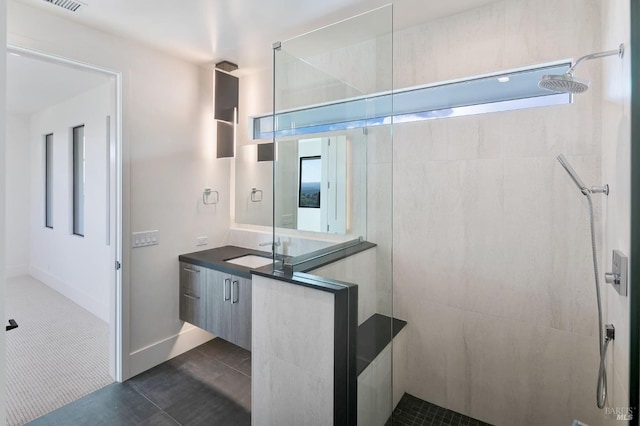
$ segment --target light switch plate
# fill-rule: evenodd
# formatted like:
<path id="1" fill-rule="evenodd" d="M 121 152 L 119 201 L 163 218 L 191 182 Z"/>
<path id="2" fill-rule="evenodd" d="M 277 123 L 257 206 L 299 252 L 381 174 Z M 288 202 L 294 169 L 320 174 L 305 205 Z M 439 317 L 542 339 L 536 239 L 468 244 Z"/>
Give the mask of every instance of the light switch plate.
<path id="1" fill-rule="evenodd" d="M 159 243 L 159 230 L 151 230 L 153 231 L 136 232 L 132 233 L 132 247 L 135 248 L 143 247 L 147 246 L 156 245 Z"/>
<path id="2" fill-rule="evenodd" d="M 208 244 L 208 237 L 206 236 L 200 236 L 202 237 L 197 237 L 196 241 L 196 245 L 199 246 L 203 246 Z"/>

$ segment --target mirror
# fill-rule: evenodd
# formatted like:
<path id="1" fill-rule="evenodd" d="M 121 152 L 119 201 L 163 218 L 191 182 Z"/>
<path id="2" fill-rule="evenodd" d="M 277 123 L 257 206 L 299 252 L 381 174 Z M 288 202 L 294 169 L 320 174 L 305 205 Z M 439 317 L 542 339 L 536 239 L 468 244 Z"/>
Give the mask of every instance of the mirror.
<path id="1" fill-rule="evenodd" d="M 379 9 L 336 24 L 276 44 L 273 51 L 273 74 L 261 81 L 264 87 L 271 82 L 272 103 L 261 106 L 256 133 L 256 123 L 249 123 L 250 134 L 269 142 L 275 141 L 275 162 L 257 160 L 257 145 L 240 145 L 236 151 L 235 168 L 235 220 L 237 224 L 271 226 L 273 217 L 276 227 L 276 235 L 294 230 L 298 233 L 313 233 L 309 239 L 319 239 L 348 240 L 375 234 L 377 230 L 377 212 L 390 210 L 390 202 L 381 209 L 367 213 L 367 175 L 378 185 L 370 201 L 377 203 L 392 192 L 377 177 L 388 172 L 387 166 L 380 165 L 391 158 L 385 148 L 387 140 L 372 126 L 385 127 L 390 123 L 381 110 L 388 111 L 389 97 L 384 97 L 388 102 L 378 102 L 369 95 L 391 92 L 392 87 L 391 34 L 391 7 Z M 258 203 L 250 198 L 254 187 L 262 191 L 264 197 Z M 275 189 L 275 207 L 271 187 L 273 180 Z M 276 111 L 275 118 L 265 112 Z"/>
<path id="2" fill-rule="evenodd" d="M 278 228 L 358 237 L 366 234 L 366 137 L 362 129 L 354 129 L 338 133 L 303 136 L 298 139 L 280 140 L 276 143 L 275 161 L 277 161 L 276 192 L 277 201 L 276 224 Z M 271 147 L 254 144 L 239 146 L 237 151 L 235 176 L 236 202 L 235 208 L 236 224 L 272 226 L 273 202 L 272 181 L 273 165 L 268 156 L 258 153 Z"/>

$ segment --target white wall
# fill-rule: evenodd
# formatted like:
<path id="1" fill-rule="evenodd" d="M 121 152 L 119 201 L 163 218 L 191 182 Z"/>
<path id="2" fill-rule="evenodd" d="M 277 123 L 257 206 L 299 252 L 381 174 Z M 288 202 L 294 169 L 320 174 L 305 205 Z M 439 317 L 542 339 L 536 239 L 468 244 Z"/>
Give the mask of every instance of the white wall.
<path id="1" fill-rule="evenodd" d="M 225 244 L 229 222 L 229 159 L 215 160 L 216 149 L 212 115 L 212 72 L 136 43 L 83 26 L 14 1 L 8 1 L 8 43 L 56 54 L 121 72 L 123 80 L 123 270 L 123 292 L 128 298 L 124 305 L 125 336 L 124 340 L 125 362 L 123 374 L 125 379 L 211 338 L 209 334 L 183 324 L 178 317 L 178 255 L 203 248 L 195 245 L 197 236 L 208 235 L 210 248 Z M 160 245 L 130 250 L 130 232 L 159 229 Z M 220 191 L 220 203 L 216 206 L 202 206 L 202 192 L 205 186 Z"/>
<path id="2" fill-rule="evenodd" d="M 602 86 L 603 90 L 602 106 L 603 110 L 602 129 L 602 182 L 610 185 L 611 191 L 605 202 L 603 212 L 603 236 L 601 257 L 602 273 L 611 271 L 611 250 L 620 250 L 630 256 L 630 200 L 631 196 L 630 159 L 630 99 L 631 95 L 630 80 L 630 68 L 631 56 L 628 50 L 622 61 L 614 57 L 603 62 Z M 611 285 L 603 282 L 602 286 L 606 303 L 606 323 L 613 323 L 616 329 L 616 340 L 610 345 L 607 356 L 608 392 L 608 407 L 612 408 L 625 409 L 629 403 L 629 354 L 630 316 L 629 297 L 621 297 Z M 601 50 L 613 50 L 622 42 L 629 48 L 630 39 L 629 1 L 606 0 L 602 2 L 602 18 L 603 32 Z M 614 414 L 606 417 L 609 424 L 619 424 Z"/>
<path id="3" fill-rule="evenodd" d="M 234 193 L 235 201 L 235 211 L 234 218 L 236 223 L 258 225 L 271 228 L 272 224 L 273 208 L 273 188 L 272 184 L 273 162 L 267 161 L 257 162 L 257 145 L 238 145 L 232 173 L 235 175 Z M 251 194 L 253 187 L 262 191 L 262 201 L 256 202 L 251 200 Z"/>
<path id="4" fill-rule="evenodd" d="M 251 70 L 247 73 L 240 74 L 239 97 L 239 122 L 237 130 L 237 143 L 236 156 L 232 166 L 231 176 L 234 204 L 232 221 L 242 224 L 250 224 L 270 227 L 272 223 L 272 208 L 273 192 L 271 183 L 273 162 L 257 162 L 257 149 L 254 141 L 250 139 L 252 130 L 249 116 L 263 114 L 272 110 L 272 75 L 271 64 L 265 64 L 264 68 Z M 263 202 L 250 202 L 251 191 L 254 187 L 263 191 Z M 273 142 L 270 140 L 261 140 L 262 143 Z M 241 68 L 240 73 L 244 72 Z"/>
<path id="5" fill-rule="evenodd" d="M 30 150 L 29 137 L 29 128 L 30 116 L 22 114 L 6 114 L 6 156 L 11 161 L 6 162 L 6 243 L 6 271 L 7 277 L 22 275 L 28 273 L 29 258 L 30 208 L 30 179 L 29 172 L 30 168 L 29 161 Z"/>
<path id="6" fill-rule="evenodd" d="M 30 274 L 105 321 L 109 322 L 109 275 L 112 269 L 107 242 L 107 190 L 108 164 L 107 116 L 115 117 L 115 108 L 111 101 L 112 83 L 105 77 L 105 84 L 32 115 L 30 125 L 30 167 L 23 170 L 23 178 L 30 180 L 30 259 L 29 266 Z M 73 194 L 72 179 L 73 171 L 72 128 L 84 124 L 85 150 L 84 237 L 73 234 Z M 53 132 L 52 215 L 53 229 L 45 227 L 45 153 L 44 136 Z"/>

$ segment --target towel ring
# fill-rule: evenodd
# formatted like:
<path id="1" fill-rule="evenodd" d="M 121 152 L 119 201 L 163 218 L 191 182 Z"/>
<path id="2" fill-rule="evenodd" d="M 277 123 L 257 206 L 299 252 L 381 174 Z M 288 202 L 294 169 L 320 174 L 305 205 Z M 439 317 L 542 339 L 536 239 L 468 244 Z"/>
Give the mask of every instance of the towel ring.
<path id="1" fill-rule="evenodd" d="M 251 195 L 251 201 L 254 202 L 261 202 L 263 198 L 263 191 L 259 189 L 255 188 L 252 188 Z"/>
<path id="2" fill-rule="evenodd" d="M 218 191 L 213 191 L 209 188 L 205 188 L 205 189 L 202 196 L 202 200 L 204 205 L 213 205 L 218 204 L 219 200 L 219 195 Z M 215 201 L 211 202 L 208 201 L 208 197 L 212 194 L 215 194 Z"/>

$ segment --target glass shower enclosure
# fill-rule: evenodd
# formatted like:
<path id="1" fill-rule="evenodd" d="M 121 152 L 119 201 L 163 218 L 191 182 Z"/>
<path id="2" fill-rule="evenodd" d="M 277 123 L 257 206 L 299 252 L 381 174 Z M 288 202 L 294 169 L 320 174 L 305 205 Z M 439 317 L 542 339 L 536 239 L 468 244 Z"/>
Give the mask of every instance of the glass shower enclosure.
<path id="1" fill-rule="evenodd" d="M 273 44 L 273 114 L 256 120 L 254 132 L 263 136 L 272 135 L 274 154 L 273 170 L 274 184 L 273 233 L 274 251 L 281 262 L 276 266 L 292 273 L 357 285 L 357 331 L 347 347 L 335 349 L 348 352 L 350 374 L 357 378 L 357 391 L 349 391 L 350 424 L 383 425 L 390 418 L 394 403 L 392 380 L 392 184 L 392 56 L 393 50 L 392 6 L 386 6 L 301 36 Z"/>

